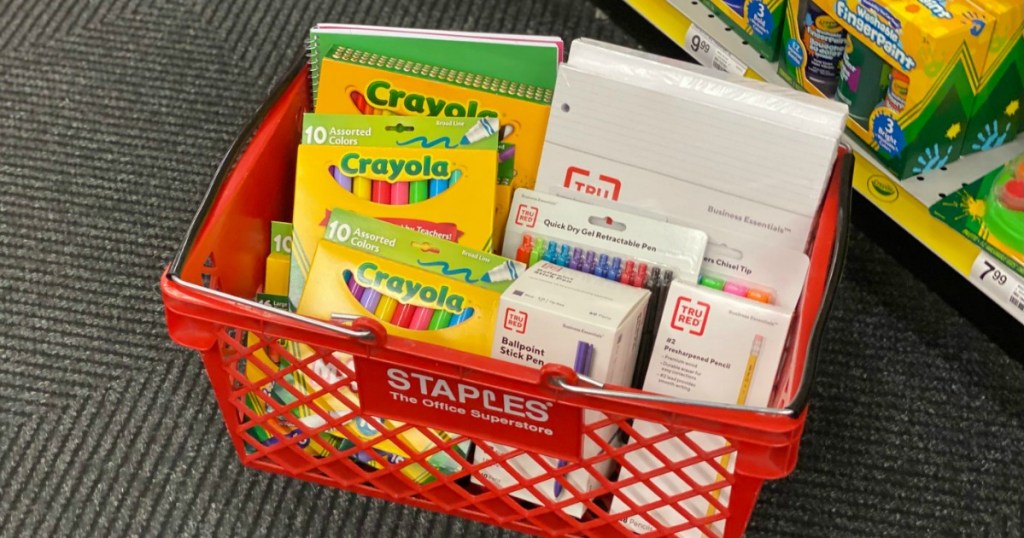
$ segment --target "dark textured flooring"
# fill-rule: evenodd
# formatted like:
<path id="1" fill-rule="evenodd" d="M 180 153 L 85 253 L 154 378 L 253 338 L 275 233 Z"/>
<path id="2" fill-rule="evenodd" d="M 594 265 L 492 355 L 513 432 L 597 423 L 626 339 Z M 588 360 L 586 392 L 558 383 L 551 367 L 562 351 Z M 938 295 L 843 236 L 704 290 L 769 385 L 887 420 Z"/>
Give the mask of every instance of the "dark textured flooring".
<path id="1" fill-rule="evenodd" d="M 231 138 L 300 49 L 304 32 L 317 20 L 561 35 L 567 41 L 582 35 L 632 46 L 669 49 L 653 30 L 616 2 L 589 3 L 581 0 L 350 2 L 32 1 L 0 0 L 0 467 L 0 536 L 88 535 L 321 536 L 494 536 L 508 534 L 493 528 L 243 469 L 235 459 L 199 360 L 166 337 L 157 283 Z M 887 243 L 896 234 L 861 204 L 819 371 L 798 468 L 789 478 L 766 485 L 750 526 L 749 536 L 1019 536 L 1024 517 L 1023 367 L 1008 354 L 1021 351 L 999 334 L 999 314 L 957 296 L 966 291 L 923 251 Z"/>

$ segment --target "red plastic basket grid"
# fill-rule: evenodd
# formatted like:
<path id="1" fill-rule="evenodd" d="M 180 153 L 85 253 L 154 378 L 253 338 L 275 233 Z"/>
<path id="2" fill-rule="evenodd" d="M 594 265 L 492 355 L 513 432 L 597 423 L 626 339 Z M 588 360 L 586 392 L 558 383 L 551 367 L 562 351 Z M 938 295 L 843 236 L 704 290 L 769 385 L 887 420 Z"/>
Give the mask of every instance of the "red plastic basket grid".
<path id="1" fill-rule="evenodd" d="M 569 368 L 549 367 L 540 370 L 391 337 L 375 320 L 361 319 L 351 325 L 373 335 L 367 340 L 347 336 L 330 324 L 285 313 L 248 301 L 261 285 L 271 220 L 289 220 L 295 163 L 302 113 L 309 110 L 307 73 L 298 66 L 278 86 L 226 156 L 181 247 L 161 281 L 169 333 L 175 341 L 200 352 L 231 439 L 243 465 L 525 532 L 546 535 L 636 536 L 618 521 L 636 513 L 654 529 L 643 536 L 667 536 L 690 529 L 688 536 L 718 536 L 710 525 L 725 520 L 725 536 L 742 536 L 764 480 L 787 476 L 795 465 L 817 349 L 844 255 L 851 159 L 842 151 L 826 196 L 810 248 L 811 270 L 776 384 L 771 413 L 693 405 L 670 404 L 570 393 L 551 381 L 559 378 L 571 384 L 577 381 Z M 354 373 L 337 353 L 390 364 L 407 365 L 453 379 L 466 380 L 596 412 L 597 420 L 583 425 L 583 433 L 604 450 L 596 456 L 571 460 L 558 469 L 527 449 L 498 451 L 491 448 L 486 428 L 452 438 L 420 424 L 396 423 L 366 414 L 342 392 L 354 383 Z M 576 469 L 586 469 L 599 483 L 598 489 L 581 493 L 566 481 L 560 501 L 533 505 L 518 501 L 509 494 L 521 488 L 534 493 L 541 482 Z M 541 476 L 523 477 L 507 462 L 518 456 L 531 457 L 547 471 Z M 688 492 L 669 497 L 653 481 L 667 472 L 691 486 Z M 638 482 L 661 496 L 656 502 L 639 506 L 621 491 Z M 720 435 L 729 443 L 708 452 L 687 437 L 689 431 Z M 663 466 L 641 474 L 625 456 L 643 449 Z M 517 478 L 513 485 L 501 489 L 482 474 L 491 466 L 500 466 Z M 469 439 L 492 460 L 473 465 L 454 448 Z M 442 451 L 454 460 L 461 470 L 445 476 L 425 460 Z M 669 506 L 681 515 L 683 524 L 666 528 L 649 515 L 651 511 Z M 632 429 L 632 418 L 664 424 L 666 432 L 646 439 Z M 353 435 L 343 425 L 360 418 L 380 433 L 370 442 Z M 386 459 L 371 448 L 387 439 L 411 455 L 405 460 Z M 699 463 L 711 466 L 720 478 L 707 485 L 697 483 L 686 471 Z M 594 469 L 607 459 L 631 472 L 632 478 L 615 481 Z M 595 432 L 608 425 L 615 425 L 635 441 L 627 444 L 610 443 Z M 402 434 L 418 432 L 432 441 L 435 448 L 418 453 L 405 444 Z M 683 443 L 694 455 L 675 462 L 658 447 L 659 443 Z M 692 515 L 680 503 L 698 495 L 718 510 Z M 402 471 L 417 464 L 435 477 L 425 485 L 408 478 Z M 263 390 L 273 382 L 295 400 L 284 406 Z M 280 340 L 306 343 L 314 354 L 296 358 Z M 350 412 L 332 414 L 320 404 L 326 395 L 342 401 Z M 582 502 L 588 511 L 580 520 L 565 514 L 561 508 Z M 290 382 L 298 371 L 320 388 L 298 388 Z M 627 512 L 608 513 L 612 495 L 626 502 Z M 255 356 L 286 360 L 287 367 L 270 368 Z M 264 378 L 254 383 L 243 372 L 246 366 L 259 368 Z M 315 417 L 312 426 L 293 416 L 299 406 Z M 329 380 L 317 374 L 326 363 L 338 374 Z M 305 449 L 315 442 L 323 454 L 316 458 Z M 253 433 L 258 426 L 273 437 L 260 440 Z M 727 507 L 718 498 L 725 487 L 730 488 Z M 265 412 L 254 412 L 246 400 L 265 406 Z M 724 455 L 735 460 L 732 473 L 723 462 Z M 325 440 L 348 439 L 341 449 Z M 471 476 L 484 485 L 470 484 Z"/>

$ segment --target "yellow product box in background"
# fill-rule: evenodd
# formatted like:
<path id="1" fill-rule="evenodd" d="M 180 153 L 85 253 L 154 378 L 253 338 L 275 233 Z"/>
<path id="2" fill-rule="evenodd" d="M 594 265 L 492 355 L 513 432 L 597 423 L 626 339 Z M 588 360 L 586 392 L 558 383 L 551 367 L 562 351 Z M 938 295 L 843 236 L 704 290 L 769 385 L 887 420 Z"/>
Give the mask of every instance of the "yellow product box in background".
<path id="1" fill-rule="evenodd" d="M 288 294 L 292 303 L 297 304 L 303 293 L 318 243 L 323 236 L 332 210 L 345 209 L 456 242 L 469 248 L 485 250 L 491 249 L 497 169 L 497 122 L 492 118 L 445 118 L 306 114 L 301 143 L 298 150 L 293 218 L 292 258 Z M 386 200 L 375 200 L 370 193 L 379 187 L 388 192 Z M 404 192 L 403 203 L 393 203 L 392 194 Z M 445 186 L 429 197 L 429 184 Z"/>
<path id="2" fill-rule="evenodd" d="M 988 28 L 992 34 L 985 64 L 980 74 L 980 85 L 967 129 L 962 153 L 966 154 L 991 149 L 1012 141 L 1024 123 L 1024 112 L 1021 108 L 1021 102 L 1024 98 L 1024 2 L 1020 0 L 969 0 L 988 15 Z"/>
<path id="3" fill-rule="evenodd" d="M 873 149 L 880 161 L 898 177 L 904 178 L 939 169 L 960 156 L 992 37 L 990 18 L 983 10 L 964 0 L 812 0 L 812 4 L 846 31 L 846 47 L 840 66 L 836 97 L 850 105 L 849 129 Z"/>

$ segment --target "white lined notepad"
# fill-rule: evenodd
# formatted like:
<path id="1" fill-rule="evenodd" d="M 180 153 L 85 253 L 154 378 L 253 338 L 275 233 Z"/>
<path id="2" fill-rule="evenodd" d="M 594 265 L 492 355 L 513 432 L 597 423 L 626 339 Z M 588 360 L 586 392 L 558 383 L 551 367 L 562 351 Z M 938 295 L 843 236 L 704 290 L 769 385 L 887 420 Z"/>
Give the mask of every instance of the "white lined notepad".
<path id="1" fill-rule="evenodd" d="M 607 205 L 623 205 L 699 228 L 735 230 L 795 250 L 803 249 L 833 165 L 845 118 L 845 106 L 797 92 L 586 39 L 573 42 L 569 62 L 560 69 L 538 182 L 537 189 Z"/>

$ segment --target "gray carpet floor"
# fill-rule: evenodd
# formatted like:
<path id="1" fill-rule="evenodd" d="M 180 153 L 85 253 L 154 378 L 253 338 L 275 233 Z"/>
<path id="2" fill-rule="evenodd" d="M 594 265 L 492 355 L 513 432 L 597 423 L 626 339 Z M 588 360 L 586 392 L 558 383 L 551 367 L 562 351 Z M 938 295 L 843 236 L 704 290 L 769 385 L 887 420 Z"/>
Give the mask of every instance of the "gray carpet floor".
<path id="1" fill-rule="evenodd" d="M 509 532 L 249 470 L 236 463 L 198 357 L 167 340 L 157 284 L 223 152 L 274 81 L 299 52 L 304 32 L 315 22 L 328 21 L 561 35 L 567 42 L 581 35 L 632 46 L 664 47 L 655 32 L 614 2 L 589 3 L 583 0 L 202 2 L 192 1 L 0 1 L 0 535 L 399 536 L 509 536 Z M 1024 522 L 1024 367 L 1007 353 L 1021 349 L 996 344 L 986 324 L 928 279 L 934 260 L 917 270 L 899 249 L 883 247 L 888 232 L 871 232 L 879 216 L 860 206 L 844 281 L 838 294 L 815 388 L 798 468 L 790 477 L 766 485 L 750 526 L 749 536 L 1019 536 Z"/>

